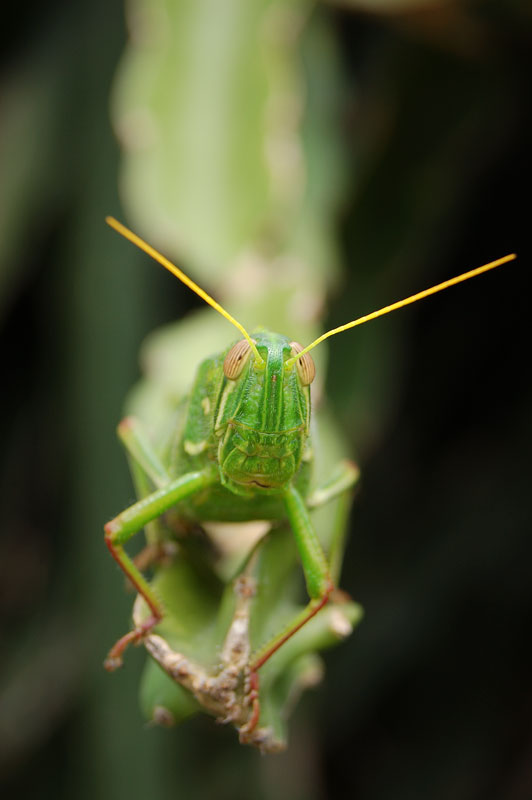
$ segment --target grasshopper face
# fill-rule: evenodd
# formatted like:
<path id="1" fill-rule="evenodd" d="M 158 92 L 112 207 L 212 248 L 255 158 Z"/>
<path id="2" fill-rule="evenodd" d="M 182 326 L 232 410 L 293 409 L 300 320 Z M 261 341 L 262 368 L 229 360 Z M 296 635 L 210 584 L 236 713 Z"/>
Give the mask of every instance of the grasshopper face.
<path id="1" fill-rule="evenodd" d="M 227 378 L 221 397 L 216 427 L 220 441 L 218 455 L 222 482 L 235 493 L 244 495 L 279 492 L 291 482 L 299 469 L 309 431 L 310 409 L 310 390 L 302 378 L 298 362 L 287 368 L 284 363 L 298 351 L 287 337 L 266 331 L 258 331 L 252 335 L 259 353 L 265 363 L 258 367 L 252 352 L 246 352 L 247 362 L 236 379 Z"/>

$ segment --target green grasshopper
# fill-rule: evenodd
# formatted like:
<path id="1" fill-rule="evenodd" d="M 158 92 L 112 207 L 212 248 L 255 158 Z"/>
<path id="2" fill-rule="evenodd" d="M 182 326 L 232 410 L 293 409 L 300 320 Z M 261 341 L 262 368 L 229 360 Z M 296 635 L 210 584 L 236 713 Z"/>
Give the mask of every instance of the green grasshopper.
<path id="1" fill-rule="evenodd" d="M 259 725 L 261 710 L 258 671 L 333 599 L 341 607 L 345 600 L 336 589 L 334 575 L 312 523 L 309 510 L 348 493 L 357 480 L 358 470 L 352 462 L 344 461 L 325 485 L 311 492 L 310 388 L 316 373 L 309 351 L 327 338 L 447 288 L 515 258 L 509 255 L 331 330 L 305 347 L 281 334 L 259 329 L 250 335 L 239 322 L 172 263 L 116 220 L 108 218 L 107 223 L 169 270 L 238 329 L 243 337 L 218 355 L 206 359 L 199 368 L 189 396 L 182 425 L 172 432 L 163 452 L 155 450 L 139 421 L 127 417 L 118 428 L 129 455 L 142 497 L 104 526 L 108 549 L 144 602 L 134 610 L 134 628 L 115 643 L 104 664 L 110 672 L 120 666 L 127 645 L 142 642 L 170 676 L 190 690 L 203 706 L 223 720 L 231 719 L 240 731 L 241 740 L 268 747 L 268 735 Z M 165 609 L 155 590 L 123 548 L 127 540 L 161 516 L 172 512 L 187 524 L 216 522 L 239 523 L 258 521 L 287 522 L 295 539 L 310 600 L 289 622 L 251 653 L 248 645 L 249 599 L 254 593 L 252 558 L 239 577 L 236 605 L 216 675 L 175 653 L 153 630 L 165 617 Z"/>

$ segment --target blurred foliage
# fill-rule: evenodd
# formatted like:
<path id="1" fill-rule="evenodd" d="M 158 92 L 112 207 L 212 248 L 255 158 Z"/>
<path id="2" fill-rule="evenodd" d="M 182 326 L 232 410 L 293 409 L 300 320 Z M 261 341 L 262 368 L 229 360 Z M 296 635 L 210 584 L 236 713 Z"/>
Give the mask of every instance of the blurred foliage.
<path id="1" fill-rule="evenodd" d="M 325 235 L 336 265 L 326 324 L 331 326 L 515 249 L 520 262 L 417 307 L 332 341 L 327 392 L 347 447 L 362 454 L 363 478 L 341 584 L 366 607 L 366 619 L 352 640 L 327 656 L 327 683 L 296 713 L 288 755 L 263 759 L 237 746 L 230 732 L 198 719 L 170 732 L 143 728 L 136 703 L 141 653 L 133 653 L 119 676 L 104 675 L 100 662 L 116 634 L 127 625 L 131 599 L 117 591 L 120 578 L 104 549 L 100 525 L 133 498 L 126 466 L 113 434 L 126 393 L 137 376 L 137 354 L 143 337 L 158 325 L 179 318 L 196 302 L 104 228 L 105 213 L 121 216 L 117 194 L 118 152 L 107 117 L 112 81 L 127 42 L 120 2 L 30 4 L 3 22 L 0 85 L 0 247 L 3 357 L 0 497 L 2 502 L 0 760 L 3 789 L 20 797 L 230 797 L 483 798 L 530 798 L 531 705 L 528 630 L 532 601 L 530 574 L 530 392 L 527 258 L 528 208 L 519 197 L 530 180 L 532 14 L 527 0 L 392 4 L 343 2 L 305 5 L 298 59 L 282 59 L 304 101 L 300 110 L 309 164 L 315 164 L 309 143 L 321 118 L 338 162 L 336 183 L 311 204 L 319 244 L 324 206 L 330 215 Z M 254 220 L 267 208 L 266 231 L 296 217 L 272 195 L 242 197 L 238 180 L 231 200 Z M 231 2 L 232 25 L 226 30 L 215 15 L 204 15 L 205 62 L 209 62 L 212 38 L 241 31 L 239 10 L 260 7 Z M 228 235 L 219 194 L 189 219 L 191 227 L 208 217 L 218 236 Z M 197 113 L 195 76 L 210 84 L 208 67 L 188 70 L 188 102 Z M 174 228 L 155 197 L 153 216 L 165 243 Z M 181 253 L 179 239 L 173 253 L 203 268 L 210 254 Z M 151 232 L 131 198 L 125 205 L 143 233 Z M 190 200 L 192 210 L 208 195 L 205 181 Z M 246 119 L 235 94 L 234 126 Z M 331 117 L 322 115 L 320 100 L 333 100 Z M 237 256 L 228 242 L 224 266 Z M 236 298 L 234 283 L 219 288 Z M 181 3 L 181 12 L 202 5 Z"/>

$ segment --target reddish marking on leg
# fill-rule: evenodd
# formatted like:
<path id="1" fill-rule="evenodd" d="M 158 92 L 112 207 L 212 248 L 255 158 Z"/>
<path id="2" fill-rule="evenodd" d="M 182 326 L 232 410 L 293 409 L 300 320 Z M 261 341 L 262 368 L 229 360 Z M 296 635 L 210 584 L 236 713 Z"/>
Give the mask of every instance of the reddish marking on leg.
<path id="1" fill-rule="evenodd" d="M 160 617 L 151 616 L 137 627 L 120 638 L 111 649 L 107 657 L 104 662 L 104 666 L 107 671 L 113 671 L 122 666 L 123 660 L 122 656 L 124 651 L 130 643 L 138 644 L 141 640 L 159 621 Z"/>
<path id="2" fill-rule="evenodd" d="M 110 540 L 113 535 L 120 530 L 120 523 L 114 519 L 109 522 L 105 524 L 104 528 L 105 532 L 105 539 L 109 547 L 110 545 Z"/>
<path id="3" fill-rule="evenodd" d="M 257 661 L 252 664 L 250 668 L 252 674 L 258 670 L 279 648 L 299 630 L 326 605 L 335 586 L 330 582 L 326 589 L 324 594 L 317 606 L 311 609 L 307 615 L 295 627 L 290 630 L 277 642 Z"/>
<path id="4" fill-rule="evenodd" d="M 120 523 L 115 519 L 105 525 L 105 541 L 112 556 L 138 592 L 143 598 L 151 610 L 151 616 L 140 625 L 119 639 L 110 651 L 104 665 L 108 671 L 113 671 L 122 665 L 122 656 L 124 651 L 130 643 L 137 643 L 162 619 L 162 612 L 155 598 L 146 593 L 146 588 L 140 581 L 141 577 L 134 566 L 129 564 L 129 559 L 125 554 L 121 545 L 115 545 L 114 538 L 116 534 L 120 529 Z"/>
<path id="5" fill-rule="evenodd" d="M 144 590 L 137 580 L 135 576 L 131 574 L 124 566 L 112 538 L 117 529 L 115 521 L 114 520 L 104 525 L 105 533 L 105 542 L 112 556 L 126 575 L 128 579 L 137 591 L 142 596 L 152 612 L 153 616 L 159 621 L 162 617 L 161 609 L 157 605 L 150 597 L 146 595 Z"/>

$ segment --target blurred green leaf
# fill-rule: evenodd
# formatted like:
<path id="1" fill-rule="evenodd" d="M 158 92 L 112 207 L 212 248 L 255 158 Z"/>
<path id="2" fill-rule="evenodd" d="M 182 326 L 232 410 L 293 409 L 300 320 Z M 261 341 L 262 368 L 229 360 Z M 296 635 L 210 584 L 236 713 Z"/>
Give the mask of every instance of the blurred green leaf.
<path id="1" fill-rule="evenodd" d="M 300 280 L 312 287 L 332 278 L 335 260 L 331 223 L 341 184 L 342 167 L 334 124 L 337 94 L 334 38 L 320 24 L 312 25 L 306 38 L 307 18 L 315 2 L 309 0 L 229 2 L 222 5 L 213 0 L 162 3 L 134 0 L 129 4 L 130 41 L 114 88 L 113 113 L 115 126 L 125 151 L 121 183 L 125 205 L 138 229 L 191 268 L 200 279 L 223 290 L 225 280 L 250 251 L 268 256 L 289 255 L 303 263 Z M 309 105 L 306 101 L 305 78 L 309 77 Z M 302 45 L 307 77 L 303 73 L 300 50 Z M 317 281 L 313 280 L 312 268 L 320 269 Z"/>

